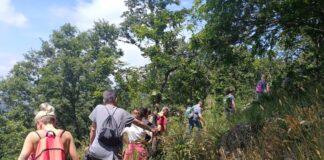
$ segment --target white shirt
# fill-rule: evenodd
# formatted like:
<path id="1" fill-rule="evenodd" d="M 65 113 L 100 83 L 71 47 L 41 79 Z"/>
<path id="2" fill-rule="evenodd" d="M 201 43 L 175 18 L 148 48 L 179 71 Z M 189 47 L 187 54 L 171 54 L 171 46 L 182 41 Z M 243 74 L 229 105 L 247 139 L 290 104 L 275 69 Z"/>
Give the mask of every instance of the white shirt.
<path id="1" fill-rule="evenodd" d="M 139 142 L 140 141 L 144 141 L 145 139 L 145 137 L 147 133 L 145 130 L 133 124 L 130 125 L 132 126 L 124 128 L 123 132 L 121 133 L 127 133 L 128 137 L 129 143 Z"/>

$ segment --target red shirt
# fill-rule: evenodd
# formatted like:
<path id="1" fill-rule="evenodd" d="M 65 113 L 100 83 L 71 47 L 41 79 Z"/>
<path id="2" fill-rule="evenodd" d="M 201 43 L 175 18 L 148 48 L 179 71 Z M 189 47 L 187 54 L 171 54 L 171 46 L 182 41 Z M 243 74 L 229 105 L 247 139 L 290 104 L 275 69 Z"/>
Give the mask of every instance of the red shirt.
<path id="1" fill-rule="evenodd" d="M 165 128 L 167 124 L 167 118 L 164 114 L 163 116 L 159 117 L 157 121 L 157 124 L 161 126 L 161 128 L 160 132 L 163 132 L 167 129 Z"/>

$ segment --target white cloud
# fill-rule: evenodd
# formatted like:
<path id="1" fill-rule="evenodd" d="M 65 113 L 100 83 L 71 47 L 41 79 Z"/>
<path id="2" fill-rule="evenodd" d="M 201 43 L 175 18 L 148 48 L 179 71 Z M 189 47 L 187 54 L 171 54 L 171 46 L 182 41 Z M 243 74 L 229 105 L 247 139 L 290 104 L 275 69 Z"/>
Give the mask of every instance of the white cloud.
<path id="1" fill-rule="evenodd" d="M 121 42 L 118 42 L 118 46 L 123 49 L 124 53 L 124 56 L 120 59 L 123 61 L 127 63 L 128 63 L 129 66 L 138 67 L 143 66 L 149 63 L 151 63 L 150 62 L 149 58 L 146 58 L 141 55 L 142 53 L 139 49 L 139 48 L 133 45 Z"/>
<path id="2" fill-rule="evenodd" d="M 124 0 L 92 0 L 91 2 L 81 1 L 79 3 L 76 7 L 75 10 L 75 14 L 73 15 L 73 19 L 76 25 L 82 30 L 91 28 L 93 25 L 93 21 L 97 21 L 101 19 L 104 19 L 109 21 L 111 23 L 118 24 L 123 21 L 122 20 L 121 16 L 123 12 L 127 10 L 127 9 L 124 3 Z"/>
<path id="3" fill-rule="evenodd" d="M 125 5 L 124 0 L 89 0 L 91 1 L 79 0 L 76 6 L 69 8 L 63 7 L 59 7 L 55 6 L 50 8 L 50 13 L 55 16 L 61 19 L 65 19 L 78 27 L 82 32 L 93 27 L 95 21 L 103 19 L 107 21 L 111 24 L 117 25 L 123 21 L 121 17 L 122 13 L 128 9 Z M 141 56 L 141 52 L 135 45 L 127 44 L 122 42 L 118 42 L 118 46 L 124 51 L 124 56 L 120 59 L 125 62 L 130 66 L 138 67 L 149 63 L 151 61 L 147 58 Z"/>
<path id="4" fill-rule="evenodd" d="M 27 23 L 27 18 L 21 13 L 17 12 L 10 2 L 10 0 L 0 0 L 0 22 L 11 25 L 19 27 L 22 27 L 26 25 Z"/>

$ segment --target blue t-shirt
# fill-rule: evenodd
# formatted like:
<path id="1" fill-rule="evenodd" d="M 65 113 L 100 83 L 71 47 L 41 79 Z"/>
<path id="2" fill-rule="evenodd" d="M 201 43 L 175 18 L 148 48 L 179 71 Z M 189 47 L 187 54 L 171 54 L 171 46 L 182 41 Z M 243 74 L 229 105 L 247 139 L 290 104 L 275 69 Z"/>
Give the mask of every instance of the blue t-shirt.
<path id="1" fill-rule="evenodd" d="M 193 106 L 193 111 L 194 113 L 193 120 L 199 120 L 199 114 L 201 114 L 201 110 L 202 110 L 199 104 L 197 104 Z"/>

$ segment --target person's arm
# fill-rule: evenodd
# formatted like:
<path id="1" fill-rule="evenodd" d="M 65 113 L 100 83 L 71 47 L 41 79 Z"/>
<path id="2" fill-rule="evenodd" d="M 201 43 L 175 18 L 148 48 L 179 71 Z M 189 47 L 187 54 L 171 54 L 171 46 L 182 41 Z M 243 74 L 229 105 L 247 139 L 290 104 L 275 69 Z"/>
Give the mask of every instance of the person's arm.
<path id="1" fill-rule="evenodd" d="M 204 121 L 202 114 L 201 108 L 200 108 L 197 110 L 199 119 L 201 122 L 205 122 Z"/>
<path id="2" fill-rule="evenodd" d="M 33 141 L 32 143 L 33 137 L 32 133 L 33 134 L 37 134 L 36 133 L 30 132 L 25 139 L 23 147 L 20 154 L 18 158 L 18 160 L 27 160 L 29 157 L 32 151 L 34 146 L 33 145 Z"/>
<path id="3" fill-rule="evenodd" d="M 69 135 L 67 135 L 69 138 L 69 154 L 72 159 L 73 160 L 79 160 L 79 157 L 77 152 L 76 149 L 73 137 L 71 133 L 69 132 L 66 133 Z"/>
<path id="4" fill-rule="evenodd" d="M 140 127 L 151 132 L 155 133 L 156 131 L 148 126 L 149 125 L 145 125 L 142 121 L 135 119 L 134 118 L 133 124 L 135 124 L 135 125 Z"/>
<path id="5" fill-rule="evenodd" d="M 164 117 L 162 121 L 163 123 L 164 131 L 167 132 L 167 119 L 165 118 Z"/>
<path id="6" fill-rule="evenodd" d="M 235 100 L 233 98 L 232 103 L 232 104 L 234 112 L 236 111 Z"/>
<path id="7" fill-rule="evenodd" d="M 96 123 L 94 122 L 92 122 L 92 124 L 90 128 L 90 146 L 92 144 L 96 135 Z"/>

